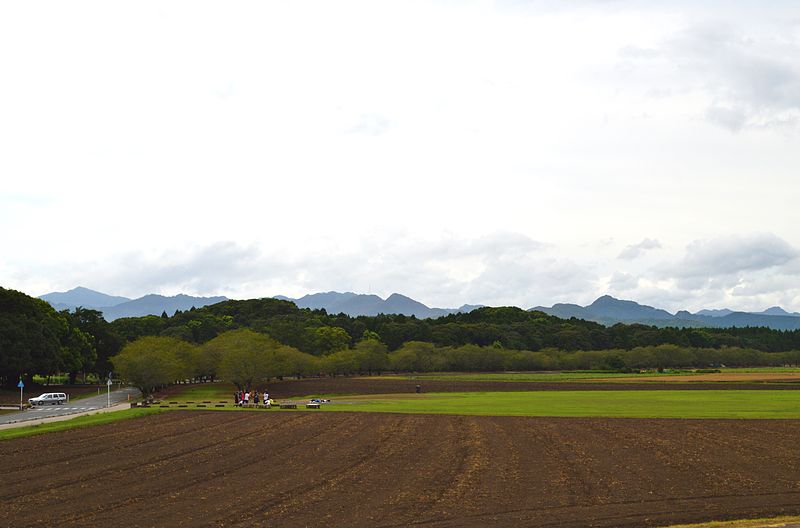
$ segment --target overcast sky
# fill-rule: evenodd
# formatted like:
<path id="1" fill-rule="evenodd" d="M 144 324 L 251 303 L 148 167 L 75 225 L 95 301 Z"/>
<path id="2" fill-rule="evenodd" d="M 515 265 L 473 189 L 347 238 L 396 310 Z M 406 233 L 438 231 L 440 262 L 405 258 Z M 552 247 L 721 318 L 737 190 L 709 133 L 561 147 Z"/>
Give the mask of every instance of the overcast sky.
<path id="1" fill-rule="evenodd" d="M 605 293 L 669 309 L 730 308 L 758 311 L 774 304 L 800 311 L 800 6 L 795 1 L 580 1 L 416 2 L 412 1 L 182 2 L 93 2 L 2 2 L 0 11 L 0 285 L 35 295 L 82 286 L 133 298 L 147 293 L 217 295 L 244 298 L 334 290 L 409 295 L 431 306 L 586 303 Z"/>

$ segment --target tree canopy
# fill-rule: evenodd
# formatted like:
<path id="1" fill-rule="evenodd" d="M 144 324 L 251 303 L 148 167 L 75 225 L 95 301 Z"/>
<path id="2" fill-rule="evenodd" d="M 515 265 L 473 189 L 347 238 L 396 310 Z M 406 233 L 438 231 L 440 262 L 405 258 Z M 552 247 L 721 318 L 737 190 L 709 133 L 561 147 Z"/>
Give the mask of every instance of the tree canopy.
<path id="1" fill-rule="evenodd" d="M 386 371 L 489 370 L 529 370 L 583 368 L 666 368 L 670 366 L 759 365 L 797 364 L 795 351 L 800 350 L 800 331 L 783 331 L 764 328 L 661 328 L 638 324 L 617 324 L 609 327 L 575 318 L 568 320 L 511 307 L 485 308 L 435 319 L 419 319 L 402 315 L 350 316 L 300 308 L 288 301 L 273 299 L 232 300 L 182 312 L 105 321 L 99 311 L 86 309 L 57 312 L 49 304 L 16 291 L 0 288 L 0 382 L 10 385 L 22 376 L 68 373 L 73 382 L 78 372 L 104 374 L 120 365 L 133 368 L 128 357 L 149 343 L 160 348 L 163 357 L 159 360 L 171 377 L 237 379 L 244 387 L 272 377 L 292 375 L 371 373 Z M 168 341 L 148 341 L 141 338 L 164 338 Z M 171 369 L 172 362 L 180 366 L 180 372 Z"/>

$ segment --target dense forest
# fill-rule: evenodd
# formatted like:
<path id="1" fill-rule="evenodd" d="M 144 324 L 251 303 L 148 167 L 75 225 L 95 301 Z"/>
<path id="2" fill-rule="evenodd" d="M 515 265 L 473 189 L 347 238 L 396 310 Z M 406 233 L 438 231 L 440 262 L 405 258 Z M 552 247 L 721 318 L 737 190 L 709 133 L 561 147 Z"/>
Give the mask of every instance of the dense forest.
<path id="1" fill-rule="evenodd" d="M 800 331 L 782 331 L 765 328 L 660 328 L 637 324 L 608 326 L 577 319 L 565 320 L 539 312 L 510 307 L 484 308 L 435 319 L 421 319 L 401 315 L 351 316 L 297 308 L 292 302 L 274 299 L 233 300 L 169 315 L 123 318 L 107 323 L 99 311 L 84 309 L 56 312 L 49 304 L 16 291 L 0 288 L 0 383 L 13 385 L 19 377 L 68 373 L 73 382 L 80 373 L 104 374 L 113 368 L 112 357 L 118 355 L 127 345 L 143 338 L 172 338 L 169 342 L 198 347 L 232 331 L 245 329 L 269 337 L 272 349 L 293 350 L 319 362 L 304 360 L 303 374 L 315 371 L 334 374 L 366 371 L 352 355 L 362 342 L 379 343 L 387 360 L 378 362 L 381 370 L 527 370 L 575 368 L 643 368 L 681 366 L 755 365 L 794 364 L 800 345 Z M 335 360 L 349 354 L 350 359 L 334 367 Z"/>

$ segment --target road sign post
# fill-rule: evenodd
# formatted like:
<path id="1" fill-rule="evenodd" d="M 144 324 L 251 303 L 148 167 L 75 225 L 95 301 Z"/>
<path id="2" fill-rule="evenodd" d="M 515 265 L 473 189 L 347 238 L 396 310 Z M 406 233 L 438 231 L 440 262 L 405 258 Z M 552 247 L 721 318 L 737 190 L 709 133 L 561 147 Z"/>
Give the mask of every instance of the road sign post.
<path id="1" fill-rule="evenodd" d="M 21 378 L 17 386 L 19 387 L 20 391 L 20 410 L 24 410 L 23 401 L 23 392 L 24 384 Z"/>
<path id="2" fill-rule="evenodd" d="M 107 407 L 110 407 L 110 389 L 112 385 L 113 381 L 113 372 L 109 370 L 107 377 Z"/>

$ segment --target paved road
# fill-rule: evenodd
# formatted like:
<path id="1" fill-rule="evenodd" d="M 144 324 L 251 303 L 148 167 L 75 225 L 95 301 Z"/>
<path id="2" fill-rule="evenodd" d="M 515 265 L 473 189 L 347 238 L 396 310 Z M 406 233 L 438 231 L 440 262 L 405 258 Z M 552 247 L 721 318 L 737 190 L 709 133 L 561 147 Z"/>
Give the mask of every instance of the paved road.
<path id="1" fill-rule="evenodd" d="M 4 424 L 21 421 L 25 421 L 56 416 L 61 416 L 99 409 L 107 406 L 107 395 L 104 391 L 101 395 L 78 399 L 61 405 L 47 405 L 39 407 L 35 407 L 21 412 L 16 412 L 0 415 L 0 424 Z M 127 401 L 129 394 L 131 399 L 137 398 L 140 394 L 138 390 L 133 388 L 123 388 L 111 392 L 111 404 Z"/>

